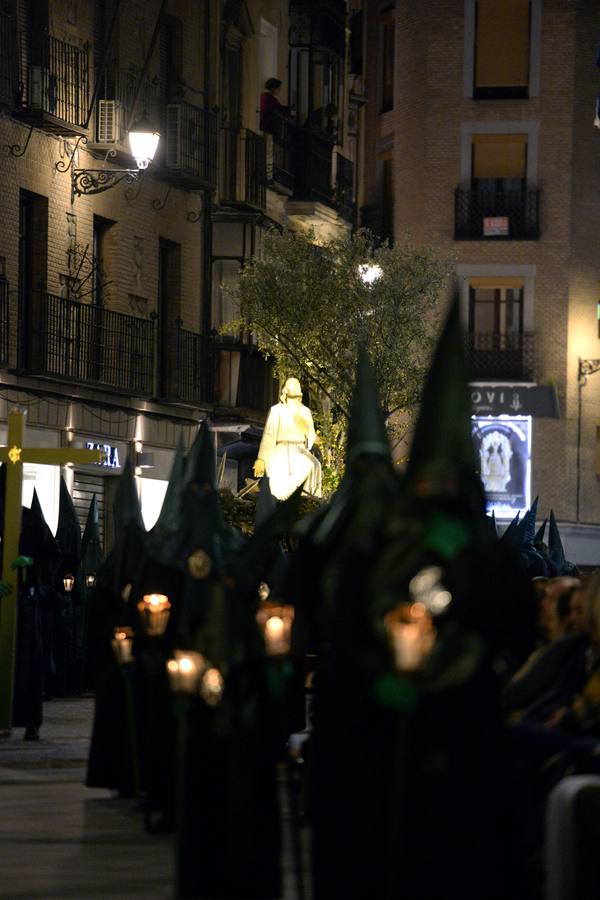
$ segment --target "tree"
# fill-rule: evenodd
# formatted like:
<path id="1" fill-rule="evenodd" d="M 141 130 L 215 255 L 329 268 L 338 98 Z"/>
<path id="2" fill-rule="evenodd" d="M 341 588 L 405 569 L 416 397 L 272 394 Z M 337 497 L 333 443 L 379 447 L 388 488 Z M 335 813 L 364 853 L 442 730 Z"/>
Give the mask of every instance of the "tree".
<path id="1" fill-rule="evenodd" d="M 430 355 L 436 322 L 435 309 L 440 292 L 449 272 L 448 264 L 427 247 L 375 245 L 372 235 L 362 230 L 349 237 L 317 245 L 313 234 L 271 230 L 266 234 L 261 253 L 246 264 L 231 294 L 239 309 L 239 319 L 225 327 L 229 330 L 240 328 L 254 332 L 262 354 L 273 360 L 276 375 L 283 380 L 294 374 L 309 392 L 323 459 L 324 488 L 328 491 L 336 487 L 341 475 L 348 414 L 358 345 L 366 345 L 377 376 L 381 402 L 394 442 L 399 440 L 418 398 Z M 362 265 L 380 266 L 381 275 L 368 285 L 361 276 Z"/>

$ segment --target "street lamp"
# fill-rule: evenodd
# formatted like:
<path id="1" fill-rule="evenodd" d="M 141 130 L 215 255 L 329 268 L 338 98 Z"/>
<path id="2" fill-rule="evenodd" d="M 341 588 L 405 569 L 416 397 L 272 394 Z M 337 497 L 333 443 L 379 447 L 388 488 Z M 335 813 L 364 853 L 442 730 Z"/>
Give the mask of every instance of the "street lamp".
<path id="1" fill-rule="evenodd" d="M 102 193 L 122 182 L 131 184 L 139 179 L 141 173 L 146 170 L 154 158 L 159 143 L 160 135 L 146 119 L 140 119 L 131 128 L 128 135 L 130 151 L 136 162 L 136 168 L 121 168 L 117 169 L 105 168 L 74 168 L 73 162 L 80 144 L 87 144 L 87 137 L 79 136 L 67 164 L 63 159 L 56 164 L 56 169 L 62 173 L 71 169 L 71 194 L 72 200 L 77 196 Z M 104 161 L 115 158 L 117 154 L 115 148 L 107 151 Z"/>
<path id="2" fill-rule="evenodd" d="M 578 358 L 578 410 L 577 433 L 576 480 L 576 521 L 580 522 L 580 494 L 581 472 L 581 439 L 582 417 L 582 392 L 583 388 L 587 383 L 588 377 L 600 371 L 600 359 L 586 359 Z"/>
<path id="3" fill-rule="evenodd" d="M 371 263 L 365 263 L 358 266 L 358 272 L 361 279 L 366 286 L 370 286 L 380 279 L 383 273 L 381 266 Z"/>

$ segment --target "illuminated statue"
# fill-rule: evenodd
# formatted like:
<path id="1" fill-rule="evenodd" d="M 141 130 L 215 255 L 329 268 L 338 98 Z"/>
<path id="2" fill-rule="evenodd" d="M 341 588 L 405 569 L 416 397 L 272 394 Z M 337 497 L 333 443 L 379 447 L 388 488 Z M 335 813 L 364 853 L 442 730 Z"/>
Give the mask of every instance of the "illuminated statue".
<path id="1" fill-rule="evenodd" d="M 310 451 L 315 442 L 316 435 L 310 410 L 302 404 L 302 393 L 299 381 L 295 378 L 287 378 L 281 394 L 279 403 L 270 408 L 254 468 L 254 477 L 259 478 L 268 475 L 271 493 L 278 499 L 283 500 L 290 496 L 297 487 L 303 485 L 305 491 L 317 497 L 321 497 L 321 464 Z"/>
<path id="2" fill-rule="evenodd" d="M 481 475 L 485 490 L 489 492 L 504 492 L 511 477 L 510 462 L 512 451 L 508 437 L 496 431 L 487 434 L 483 440 L 480 451 Z"/>

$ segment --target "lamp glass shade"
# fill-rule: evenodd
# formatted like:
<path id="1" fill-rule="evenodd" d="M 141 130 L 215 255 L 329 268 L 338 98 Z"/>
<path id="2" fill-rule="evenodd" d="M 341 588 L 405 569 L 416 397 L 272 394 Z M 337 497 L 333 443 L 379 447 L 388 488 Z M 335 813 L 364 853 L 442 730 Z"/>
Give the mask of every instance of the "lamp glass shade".
<path id="1" fill-rule="evenodd" d="M 75 583 L 75 579 L 74 575 L 69 573 L 63 577 L 63 584 L 65 592 L 71 593 Z"/>
<path id="2" fill-rule="evenodd" d="M 114 630 L 114 635 L 111 643 L 114 654 L 119 665 L 123 665 L 134 662 L 132 651 L 134 634 L 133 629 L 128 626 L 117 626 Z"/>
<path id="3" fill-rule="evenodd" d="M 144 596 L 138 605 L 138 610 L 142 620 L 142 626 L 144 631 L 148 636 L 155 637 L 161 636 L 165 631 L 169 618 L 171 605 L 167 596 L 162 594 L 149 594 Z"/>
<path id="4" fill-rule="evenodd" d="M 382 276 L 383 272 L 382 268 L 376 264 L 365 263 L 358 266 L 359 276 L 365 285 L 370 285 L 377 281 Z"/>
<path id="5" fill-rule="evenodd" d="M 85 578 L 86 587 L 90 589 L 94 588 L 96 583 L 96 573 L 88 573 Z"/>
<path id="6" fill-rule="evenodd" d="M 140 121 L 133 126 L 129 133 L 129 142 L 131 153 L 134 158 L 139 169 L 146 169 L 154 157 L 159 143 L 160 134 L 152 128 L 150 124 L 144 121 Z"/>

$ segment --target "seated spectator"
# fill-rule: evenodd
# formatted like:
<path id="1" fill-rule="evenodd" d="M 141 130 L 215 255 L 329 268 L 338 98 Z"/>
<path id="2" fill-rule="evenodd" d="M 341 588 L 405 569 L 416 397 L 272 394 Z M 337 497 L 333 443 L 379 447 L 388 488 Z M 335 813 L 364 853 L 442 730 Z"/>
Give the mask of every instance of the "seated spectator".
<path id="1" fill-rule="evenodd" d="M 265 89 L 260 98 L 260 128 L 262 132 L 269 134 L 273 133 L 273 113 L 277 113 L 289 116 L 291 115 L 293 108 L 281 104 L 278 97 L 283 82 L 276 78 L 269 78 L 265 83 Z"/>

